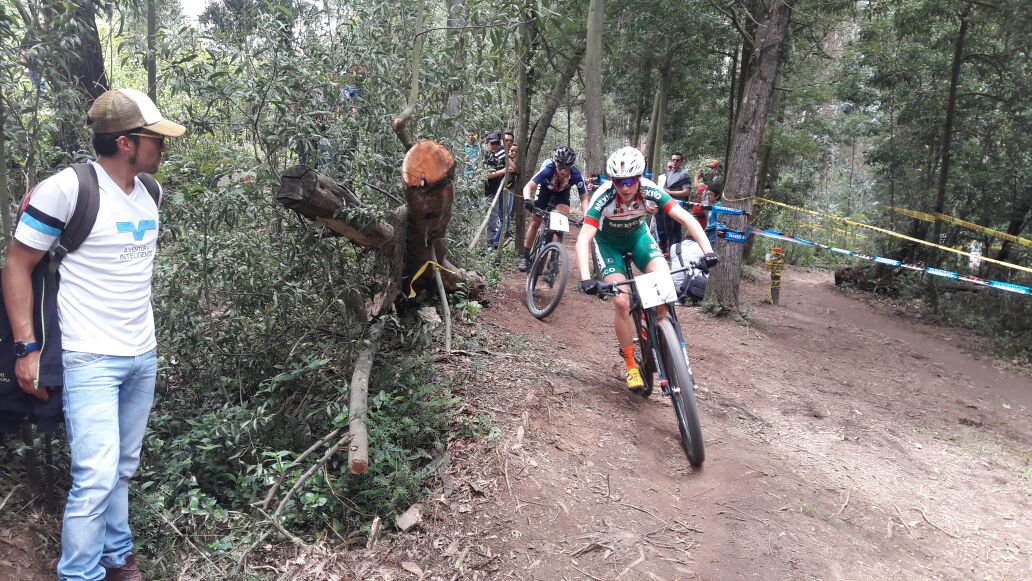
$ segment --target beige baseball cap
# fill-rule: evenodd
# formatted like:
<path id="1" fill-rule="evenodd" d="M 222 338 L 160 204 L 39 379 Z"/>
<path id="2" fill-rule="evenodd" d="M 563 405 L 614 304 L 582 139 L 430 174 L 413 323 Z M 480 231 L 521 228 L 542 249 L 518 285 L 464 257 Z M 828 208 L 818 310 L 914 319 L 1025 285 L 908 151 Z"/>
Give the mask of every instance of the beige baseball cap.
<path id="1" fill-rule="evenodd" d="M 116 133 L 138 128 L 144 128 L 160 135 L 171 137 L 179 137 L 185 133 L 185 127 L 163 118 L 153 101 L 146 95 L 133 89 L 118 89 L 107 91 L 97 98 L 88 113 L 88 122 L 92 127 L 95 134 Z"/>

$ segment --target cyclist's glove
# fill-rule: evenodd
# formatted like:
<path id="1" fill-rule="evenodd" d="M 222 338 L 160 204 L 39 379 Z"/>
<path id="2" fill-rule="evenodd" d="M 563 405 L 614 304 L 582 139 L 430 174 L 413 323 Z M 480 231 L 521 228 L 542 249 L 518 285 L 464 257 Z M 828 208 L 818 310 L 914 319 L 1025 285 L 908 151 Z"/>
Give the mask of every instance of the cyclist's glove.
<path id="1" fill-rule="evenodd" d="M 529 200 L 525 200 L 524 203 L 524 208 L 529 211 L 533 212 L 534 208 L 534 204 L 533 202 Z"/>
<path id="2" fill-rule="evenodd" d="M 595 279 L 591 279 L 587 280 L 584 280 L 579 283 L 583 292 L 590 295 L 597 295 L 599 290 L 599 281 Z"/>
<path id="3" fill-rule="evenodd" d="M 719 263 L 720 259 L 718 255 L 714 252 L 710 252 L 703 256 L 703 260 L 706 266 L 707 271 L 711 269 Z"/>

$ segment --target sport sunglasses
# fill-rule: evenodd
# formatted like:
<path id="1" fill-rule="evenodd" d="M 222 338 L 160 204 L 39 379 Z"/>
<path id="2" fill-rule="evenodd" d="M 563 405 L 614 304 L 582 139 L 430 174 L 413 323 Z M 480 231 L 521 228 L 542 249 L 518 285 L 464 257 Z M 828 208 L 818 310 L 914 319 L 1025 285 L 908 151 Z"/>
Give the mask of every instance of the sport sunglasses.
<path id="1" fill-rule="evenodd" d="M 640 177 L 636 175 L 635 177 L 623 178 L 613 180 L 616 186 L 625 188 L 634 186 L 634 185 L 638 184 Z"/>

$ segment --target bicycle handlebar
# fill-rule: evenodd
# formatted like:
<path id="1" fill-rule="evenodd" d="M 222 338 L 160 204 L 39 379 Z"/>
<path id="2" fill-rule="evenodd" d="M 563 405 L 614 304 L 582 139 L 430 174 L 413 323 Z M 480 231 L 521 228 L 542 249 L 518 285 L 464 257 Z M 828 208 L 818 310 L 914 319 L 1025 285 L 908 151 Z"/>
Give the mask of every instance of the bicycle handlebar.
<path id="1" fill-rule="evenodd" d="M 600 282 L 597 286 L 598 291 L 597 296 L 601 299 L 629 292 L 618 287 L 633 285 L 635 282 L 633 278 L 628 278 L 627 280 L 611 283 Z M 708 274 L 708 268 L 705 263 L 704 259 L 701 258 L 690 262 L 688 266 L 669 271 L 671 275 L 693 269 L 697 269 Z"/>
<path id="2" fill-rule="evenodd" d="M 550 218 L 550 215 L 553 209 L 545 210 L 537 207 L 531 202 L 527 201 L 524 204 L 526 210 L 541 218 L 542 220 L 547 222 Z M 576 220 L 567 216 L 570 223 L 578 227 L 583 227 L 583 220 Z"/>

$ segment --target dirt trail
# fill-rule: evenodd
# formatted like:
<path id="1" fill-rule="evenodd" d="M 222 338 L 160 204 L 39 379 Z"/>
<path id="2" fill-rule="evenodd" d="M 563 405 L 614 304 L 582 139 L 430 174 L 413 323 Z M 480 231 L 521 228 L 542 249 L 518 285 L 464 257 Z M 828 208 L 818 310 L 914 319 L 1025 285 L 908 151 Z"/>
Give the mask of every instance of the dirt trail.
<path id="1" fill-rule="evenodd" d="M 766 290 L 759 282 L 743 283 L 743 301 L 756 305 L 751 327 L 718 320 L 687 307 L 679 311 L 696 375 L 707 454 L 704 469 L 692 471 L 680 449 L 672 407 L 658 394 L 647 400 L 626 393 L 613 365 L 619 362 L 611 328 L 612 306 L 573 290 L 546 322 L 530 318 L 522 302 L 522 279 L 515 271 L 500 286 L 483 315 L 482 347 L 517 349 L 518 357 L 455 362 L 451 372 L 460 380 L 478 379 L 465 395 L 480 410 L 490 414 L 500 432 L 487 446 L 455 444 L 447 490 L 427 505 L 423 532 L 410 538 L 407 551 L 382 549 L 377 559 L 418 562 L 429 578 L 610 579 L 1032 579 L 1032 378 L 993 368 L 992 361 L 970 354 L 971 340 L 959 331 L 920 325 L 897 317 L 880 304 L 844 295 L 832 286 L 830 273 L 788 268 L 779 307 L 760 303 Z M 359 576 L 394 574 L 359 563 Z"/>

